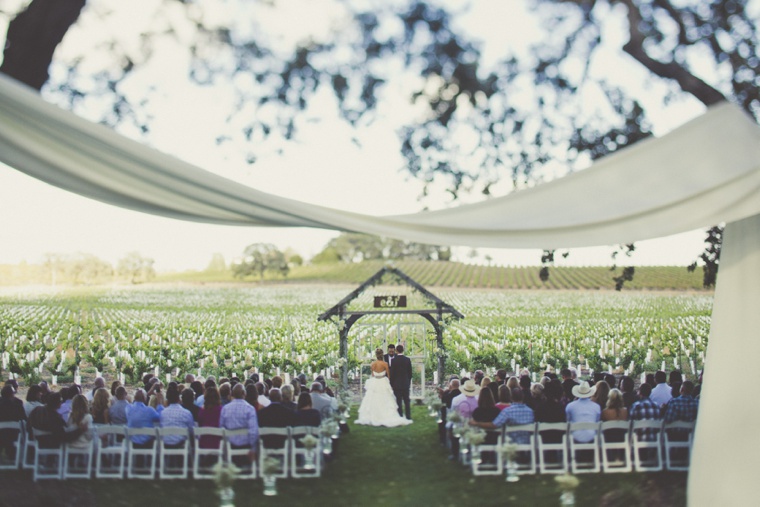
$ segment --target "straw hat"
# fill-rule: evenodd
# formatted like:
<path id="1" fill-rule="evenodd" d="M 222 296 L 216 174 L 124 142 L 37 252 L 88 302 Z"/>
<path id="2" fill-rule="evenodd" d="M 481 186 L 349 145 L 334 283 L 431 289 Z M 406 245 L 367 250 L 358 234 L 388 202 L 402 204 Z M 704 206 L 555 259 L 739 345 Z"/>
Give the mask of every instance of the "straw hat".
<path id="1" fill-rule="evenodd" d="M 470 397 L 477 396 L 480 390 L 480 386 L 477 385 L 474 380 L 467 380 L 464 384 L 459 390 L 466 396 Z"/>
<path id="2" fill-rule="evenodd" d="M 587 381 L 583 381 L 580 385 L 577 385 L 572 388 L 572 393 L 575 397 L 580 398 L 588 398 L 594 395 L 597 387 L 590 387 Z"/>

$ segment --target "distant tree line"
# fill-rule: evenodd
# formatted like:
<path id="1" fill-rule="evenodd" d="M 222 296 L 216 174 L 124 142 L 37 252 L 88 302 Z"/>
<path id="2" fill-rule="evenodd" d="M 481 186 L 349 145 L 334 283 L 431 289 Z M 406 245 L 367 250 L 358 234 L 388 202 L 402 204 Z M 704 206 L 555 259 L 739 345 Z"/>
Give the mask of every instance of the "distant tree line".
<path id="1" fill-rule="evenodd" d="M 312 259 L 312 263 L 342 262 L 349 263 L 373 260 L 432 260 L 449 261 L 451 257 L 451 247 L 436 246 L 404 241 L 359 233 L 343 233 L 329 241 L 325 248 Z"/>
<path id="2" fill-rule="evenodd" d="M 391 260 L 432 260 L 449 261 L 451 257 L 451 247 L 427 245 L 359 233 L 342 233 L 335 238 L 331 239 L 323 249 L 311 259 L 311 264 L 338 263 L 355 263 L 364 261 Z M 271 243 L 254 243 L 246 247 L 241 258 L 231 264 L 230 268 L 235 278 L 257 277 L 263 281 L 268 273 L 272 276 L 286 278 L 292 267 L 303 265 L 303 257 L 289 249 L 282 251 Z"/>
<path id="3" fill-rule="evenodd" d="M 138 284 L 150 281 L 155 277 L 154 260 L 137 252 L 130 252 L 118 261 L 115 267 L 110 263 L 92 254 L 79 252 L 74 254 L 52 253 L 45 254 L 41 264 L 29 264 L 25 262 L 15 266 L 3 266 L 1 271 L 6 283 L 31 283 L 55 285 L 94 285 L 122 281 L 126 281 L 133 284 Z"/>

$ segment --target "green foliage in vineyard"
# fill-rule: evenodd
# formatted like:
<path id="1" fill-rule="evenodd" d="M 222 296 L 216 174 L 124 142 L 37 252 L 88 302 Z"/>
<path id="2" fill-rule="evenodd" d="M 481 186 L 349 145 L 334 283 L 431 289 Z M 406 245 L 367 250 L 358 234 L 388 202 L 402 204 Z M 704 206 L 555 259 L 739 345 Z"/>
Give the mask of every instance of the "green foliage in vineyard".
<path id="1" fill-rule="evenodd" d="M 10 371 L 28 380 L 70 373 L 86 367 L 104 371 L 113 378 L 122 373 L 134 381 L 144 372 L 158 368 L 161 373 L 245 374 L 254 368 L 271 375 L 279 372 L 315 374 L 338 366 L 338 332 L 334 324 L 316 321 L 318 315 L 345 296 L 346 288 L 287 285 L 258 287 L 137 289 L 63 292 L 50 295 L 0 297 L 0 376 Z M 662 368 L 679 368 L 691 375 L 703 367 L 712 306 L 712 294 L 680 294 L 550 291 L 512 291 L 440 289 L 435 293 L 463 313 L 466 319 L 449 323 L 444 329 L 448 373 L 486 369 L 526 367 L 535 372 L 571 364 L 598 371 L 611 369 L 620 373 L 637 374 Z M 427 372 L 433 372 L 437 353 L 432 327 L 422 321 L 415 323 L 428 341 Z M 368 317 L 360 322 L 378 325 L 415 322 L 407 315 L 402 317 Z M 349 366 L 353 369 L 366 361 L 360 346 L 350 346 Z M 369 334 L 370 347 L 382 345 L 382 338 Z M 378 291 L 394 291 L 397 287 L 378 287 Z M 352 330 L 351 340 L 360 335 Z"/>
<path id="2" fill-rule="evenodd" d="M 544 283 L 539 277 L 540 267 L 534 266 L 513 267 L 473 265 L 455 262 L 425 261 L 398 261 L 393 264 L 425 287 L 485 288 L 512 289 L 557 289 L 612 290 L 616 287 L 613 277 L 621 275 L 622 267 L 614 271 L 607 267 L 552 267 L 549 279 Z M 359 284 L 375 273 L 385 264 L 381 261 L 365 261 L 358 263 L 326 263 L 298 266 L 291 270 L 288 277 L 291 282 L 314 282 Z M 636 268 L 636 275 L 632 281 L 626 283 L 624 290 L 694 290 L 703 291 L 701 272 L 689 272 L 685 266 L 643 266 Z M 176 281 L 180 280 L 210 282 L 215 280 L 206 273 L 165 275 L 161 280 Z M 232 277 L 220 276 L 217 281 L 230 281 Z M 269 279 L 279 281 L 278 277 L 270 276 Z"/>

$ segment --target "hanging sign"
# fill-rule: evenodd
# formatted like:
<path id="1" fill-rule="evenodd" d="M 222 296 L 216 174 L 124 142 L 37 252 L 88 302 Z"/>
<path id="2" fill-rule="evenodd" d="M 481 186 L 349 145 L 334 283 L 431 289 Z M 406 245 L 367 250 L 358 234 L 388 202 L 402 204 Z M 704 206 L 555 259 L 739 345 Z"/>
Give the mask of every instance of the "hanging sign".
<path id="1" fill-rule="evenodd" d="M 390 296 L 374 296 L 374 308 L 405 308 L 407 305 L 407 295 L 392 295 Z"/>

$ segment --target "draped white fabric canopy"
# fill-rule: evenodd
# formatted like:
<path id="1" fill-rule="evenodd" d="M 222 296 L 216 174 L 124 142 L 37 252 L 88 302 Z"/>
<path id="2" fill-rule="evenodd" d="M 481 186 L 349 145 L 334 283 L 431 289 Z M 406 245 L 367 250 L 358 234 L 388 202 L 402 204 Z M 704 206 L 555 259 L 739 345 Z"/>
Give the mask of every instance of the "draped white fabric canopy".
<path id="1" fill-rule="evenodd" d="M 231 225 L 313 227 L 362 232 L 432 244 L 481 247 L 550 248 L 607 245 L 659 237 L 727 222 L 719 282 L 716 292 L 701 405 L 689 485 L 689 505 L 744 504 L 748 498 L 760 497 L 753 474 L 760 469 L 760 434 L 752 428 L 760 418 L 759 404 L 734 396 L 732 379 L 746 358 L 760 357 L 760 341 L 756 338 L 760 318 L 760 129 L 741 109 L 729 104 L 714 106 L 703 115 L 662 137 L 647 140 L 599 160 L 587 169 L 546 184 L 476 204 L 416 214 L 376 217 L 319 206 L 264 193 L 221 177 L 147 147 L 44 102 L 36 93 L 0 74 L 0 160 L 26 174 L 81 195 L 126 208 L 179 219 Z"/>

